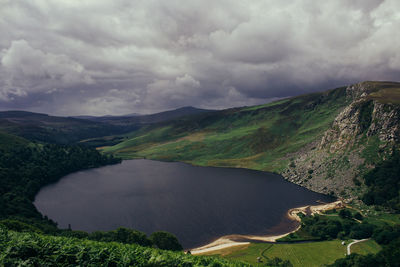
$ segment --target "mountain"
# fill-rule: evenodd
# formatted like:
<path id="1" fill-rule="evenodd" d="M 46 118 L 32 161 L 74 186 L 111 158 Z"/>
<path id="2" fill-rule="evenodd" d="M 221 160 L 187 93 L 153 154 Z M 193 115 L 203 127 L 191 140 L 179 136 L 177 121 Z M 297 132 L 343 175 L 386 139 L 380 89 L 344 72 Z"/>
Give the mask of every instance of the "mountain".
<path id="1" fill-rule="evenodd" d="M 56 143 L 64 144 L 77 142 L 83 139 L 114 134 L 118 134 L 131 131 L 137 128 L 136 126 L 122 128 L 117 126 L 104 123 L 68 117 L 64 117 L 50 116 L 46 114 L 21 111 L 4 111 L 0 113 L 0 130 L 12 134 L 34 141 Z"/>
<path id="2" fill-rule="evenodd" d="M 361 193 L 359 177 L 378 163 L 388 157 L 394 149 L 398 148 L 400 132 L 400 84 L 393 82 L 363 82 L 352 86 L 338 88 L 324 92 L 304 95 L 258 106 L 237 108 L 201 114 L 189 120 L 179 120 L 154 124 L 140 129 L 130 134 L 130 138 L 118 144 L 102 149 L 106 153 L 111 153 L 126 158 L 146 158 L 173 161 L 182 161 L 197 165 L 229 167 L 240 167 L 280 173 L 288 180 L 319 192 L 329 193 L 344 197 L 351 197 Z"/>
<path id="3" fill-rule="evenodd" d="M 129 116 L 106 116 L 100 117 L 88 116 L 66 117 L 51 116 L 46 114 L 23 111 L 6 111 L 0 112 L 0 130 L 8 133 L 13 134 L 35 141 L 65 144 L 83 141 L 88 145 L 97 145 L 97 137 L 101 137 L 101 144 L 113 144 L 121 140 L 122 137 L 114 136 L 124 134 L 140 128 L 144 125 L 171 120 L 187 116 L 199 114 L 213 111 L 188 107 L 184 107 L 178 109 L 149 115 Z"/>
<path id="4" fill-rule="evenodd" d="M 107 123 L 114 125 L 120 125 L 143 124 L 149 124 L 172 120 L 180 118 L 187 116 L 195 115 L 203 113 L 213 112 L 214 110 L 199 109 L 191 106 L 186 106 L 188 107 L 184 107 L 172 110 L 146 115 L 135 114 L 131 114 L 120 116 L 103 116 L 99 117 L 81 116 L 83 118 L 93 121 Z"/>
<path id="5" fill-rule="evenodd" d="M 350 102 L 335 118 L 329 127 L 322 136 L 303 149 L 289 155 L 293 159 L 291 163 L 282 173 L 287 179 L 321 192 L 328 192 L 333 191 L 341 197 L 350 197 L 360 193 L 360 178 L 367 172 L 383 160 L 387 159 L 394 151 L 399 149 L 400 133 L 400 84 L 391 82 L 364 82 L 346 87 L 346 97 Z"/>

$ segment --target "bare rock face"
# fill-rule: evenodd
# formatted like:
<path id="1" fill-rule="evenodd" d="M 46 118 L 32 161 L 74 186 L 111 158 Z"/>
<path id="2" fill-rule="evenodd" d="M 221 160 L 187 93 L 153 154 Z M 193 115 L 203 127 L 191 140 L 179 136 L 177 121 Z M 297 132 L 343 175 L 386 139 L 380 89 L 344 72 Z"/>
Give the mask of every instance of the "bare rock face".
<path id="1" fill-rule="evenodd" d="M 319 145 L 319 149 L 328 148 L 329 152 L 333 153 L 346 147 L 352 143 L 357 135 L 360 133 L 360 128 L 359 121 L 360 111 L 358 107 L 360 103 L 360 100 L 352 103 L 347 107 L 336 117 L 332 126 L 328 131 L 326 131 Z"/>
<path id="2" fill-rule="evenodd" d="M 358 100 L 364 98 L 370 93 L 374 90 L 374 88 L 372 84 L 368 82 L 363 82 L 348 86 L 346 89 L 346 95 L 353 100 Z"/>
<path id="3" fill-rule="evenodd" d="M 390 148 L 399 143 L 400 139 L 400 109 L 399 105 L 379 102 L 370 97 L 370 93 L 377 89 L 367 82 L 363 82 L 346 88 L 346 97 L 352 102 L 342 110 L 335 119 L 330 128 L 318 140 L 298 151 L 287 156 L 290 161 L 289 165 L 282 175 L 290 181 L 306 187 L 312 190 L 323 193 L 329 193 L 347 198 L 354 197 L 357 193 L 355 183 L 359 184 L 362 180 L 360 176 L 363 170 L 374 167 L 370 162 L 366 162 L 363 156 L 363 152 L 372 141 L 378 139 L 379 146 L 382 150 L 382 159 L 386 148 Z"/>
<path id="4" fill-rule="evenodd" d="M 368 129 L 367 136 L 377 135 L 382 142 L 398 143 L 400 139 L 400 107 L 392 104 L 382 104 L 374 101 L 374 109 L 372 115 L 372 121 L 371 125 Z"/>

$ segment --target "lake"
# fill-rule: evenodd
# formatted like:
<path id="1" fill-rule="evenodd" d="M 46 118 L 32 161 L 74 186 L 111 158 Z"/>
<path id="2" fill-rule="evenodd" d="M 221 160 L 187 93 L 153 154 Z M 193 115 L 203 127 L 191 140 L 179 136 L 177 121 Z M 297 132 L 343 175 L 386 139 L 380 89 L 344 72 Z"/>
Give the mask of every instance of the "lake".
<path id="1" fill-rule="evenodd" d="M 244 169 L 205 167 L 199 167 L 177 162 L 163 162 L 141 159 L 124 161 L 120 164 L 82 171 L 65 176 L 58 182 L 45 187 L 37 194 L 34 204 L 40 212 L 58 223 L 59 227 L 67 228 L 69 223 L 73 230 L 95 231 L 100 230 L 113 230 L 120 226 L 136 229 L 149 234 L 155 231 L 165 230 L 176 235 L 184 248 L 193 248 L 207 243 L 221 236 L 232 234 L 241 234 L 262 235 L 283 233 L 295 227 L 294 222 L 287 219 L 286 214 L 290 208 L 318 204 L 317 201 L 332 202 L 333 198 L 316 193 L 286 181 L 280 175 Z"/>

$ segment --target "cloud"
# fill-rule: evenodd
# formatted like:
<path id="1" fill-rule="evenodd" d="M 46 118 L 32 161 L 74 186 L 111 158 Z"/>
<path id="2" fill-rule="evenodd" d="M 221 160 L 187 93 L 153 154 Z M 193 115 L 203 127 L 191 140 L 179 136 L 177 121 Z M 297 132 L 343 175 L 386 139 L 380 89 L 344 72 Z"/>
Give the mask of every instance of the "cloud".
<path id="1" fill-rule="evenodd" d="M 197 98 L 201 98 L 201 86 L 200 82 L 196 80 L 191 76 L 187 74 L 183 74 L 185 75 L 177 77 L 173 80 L 161 79 L 155 80 L 147 85 L 145 98 L 144 96 L 142 105 L 147 106 L 160 106 L 166 109 L 170 109 L 176 107 L 191 105 L 193 104 L 193 100 Z"/>
<path id="2" fill-rule="evenodd" d="M 63 88 L 79 84 L 91 84 L 93 81 L 82 65 L 72 60 L 67 55 L 59 54 L 46 53 L 38 49 L 32 48 L 27 41 L 23 40 L 12 41 L 10 48 L 2 50 L 1 64 L 3 72 L 3 78 L 6 84 L 2 88 L 2 98 L 6 100 L 9 99 L 8 95 L 21 96 L 26 96 L 30 93 L 37 92 L 51 93 L 57 90 L 57 87 Z"/>
<path id="3" fill-rule="evenodd" d="M 30 0 L 0 0 L 2 7 L 0 11 L 0 30 L 2 34 L 0 41 L 1 60 L 0 73 L 0 99 L 7 108 L 33 109 L 58 114 L 75 115 L 79 112 L 90 114 L 132 112 L 147 113 L 188 105 L 211 108 L 224 108 L 239 105 L 257 104 L 273 99 L 326 89 L 364 80 L 400 80 L 400 36 L 396 33 L 400 27 L 400 2 L 396 0 L 335 0 L 317 1 L 299 0 L 289 1 L 255 0 L 250 2 L 221 0 L 207 2 L 200 0 L 186 1 L 178 0 L 164 1 L 156 0 L 74 1 Z"/>
<path id="4" fill-rule="evenodd" d="M 122 91 L 118 89 L 112 89 L 105 94 L 106 95 L 91 98 L 85 101 L 83 105 L 80 104 L 76 106 L 80 114 L 91 114 L 95 115 L 114 114 L 122 115 L 130 112 L 132 106 L 138 102 L 139 97 L 136 93 L 132 92 Z"/>

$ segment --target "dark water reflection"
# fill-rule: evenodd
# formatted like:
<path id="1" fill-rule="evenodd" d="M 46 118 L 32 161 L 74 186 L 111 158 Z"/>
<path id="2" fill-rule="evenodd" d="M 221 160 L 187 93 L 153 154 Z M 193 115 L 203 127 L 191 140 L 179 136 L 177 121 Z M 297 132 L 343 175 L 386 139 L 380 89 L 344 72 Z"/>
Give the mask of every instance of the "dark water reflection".
<path id="1" fill-rule="evenodd" d="M 231 234 L 268 234 L 285 231 L 289 227 L 293 227 L 285 217 L 287 210 L 295 207 L 313 204 L 318 200 L 329 202 L 331 198 L 308 190 L 285 181 L 281 176 L 269 173 L 240 169 L 204 167 L 196 167 L 181 163 L 170 163 L 147 160 L 129 160 L 116 165 L 78 172 L 65 177 L 57 183 L 43 188 L 36 197 L 35 205 L 41 213 L 56 221 L 62 229 L 71 224 L 74 230 L 94 231 L 99 230 L 110 230 L 123 226 L 143 231 L 149 234 L 155 231 L 164 230 L 175 234 L 186 249 L 202 245 L 220 236 Z"/>

